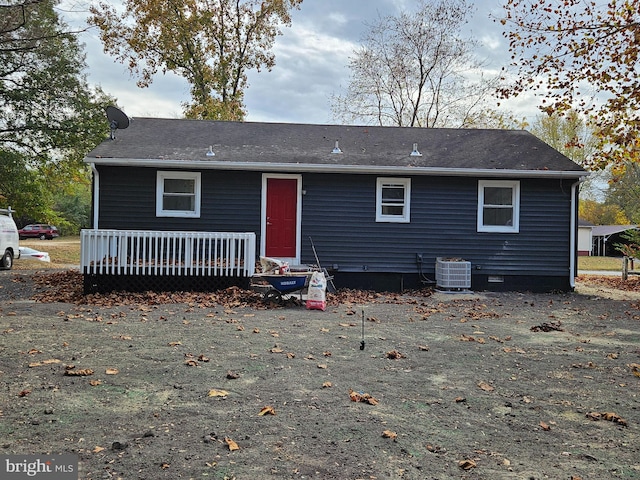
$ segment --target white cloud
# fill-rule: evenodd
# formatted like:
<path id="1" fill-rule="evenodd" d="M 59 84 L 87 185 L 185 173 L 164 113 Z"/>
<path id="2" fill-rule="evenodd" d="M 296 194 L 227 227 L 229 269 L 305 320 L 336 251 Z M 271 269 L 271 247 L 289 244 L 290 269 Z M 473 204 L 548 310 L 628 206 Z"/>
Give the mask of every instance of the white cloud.
<path id="1" fill-rule="evenodd" d="M 245 93 L 245 101 L 250 121 L 294 122 L 299 123 L 327 123 L 331 121 L 330 98 L 332 94 L 339 94 L 347 86 L 349 78 L 348 61 L 367 28 L 365 24 L 374 22 L 380 15 L 396 15 L 400 9 L 415 9 L 416 0 L 304 0 L 301 9 L 292 13 L 292 27 L 283 29 L 283 35 L 277 38 L 274 49 L 276 64 L 272 71 L 248 72 L 249 86 Z M 171 73 L 156 75 L 150 87 L 140 89 L 125 67 L 104 54 L 95 29 L 81 36 L 86 48 L 89 82 L 100 85 L 105 91 L 118 98 L 118 104 L 129 116 L 177 117 L 181 115 L 181 103 L 189 100 L 189 85 L 185 80 Z M 494 0 L 482 0 L 477 3 L 477 11 L 469 25 L 469 32 L 476 38 L 482 39 L 484 45 L 478 55 L 491 61 L 486 67 L 497 72 L 508 59 L 506 45 L 501 37 L 500 26 L 488 18 L 488 12 L 499 7 Z M 535 112 L 535 99 L 522 97 L 513 102 L 513 110 Z M 69 23 L 81 24 L 82 14 L 69 14 L 65 17 Z"/>

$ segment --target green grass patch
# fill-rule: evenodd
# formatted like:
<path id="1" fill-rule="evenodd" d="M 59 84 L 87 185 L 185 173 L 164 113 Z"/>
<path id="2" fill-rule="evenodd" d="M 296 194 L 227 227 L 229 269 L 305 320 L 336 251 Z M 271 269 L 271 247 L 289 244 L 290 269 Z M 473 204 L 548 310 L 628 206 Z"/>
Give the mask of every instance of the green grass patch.
<path id="1" fill-rule="evenodd" d="M 65 268 L 71 266 L 80 266 L 80 236 L 71 236 L 69 237 L 59 237 L 52 240 L 42 240 L 36 239 L 20 240 L 20 246 L 29 247 L 41 251 L 48 252 L 51 259 L 50 263 L 43 262 L 36 260 L 19 259 L 15 261 L 13 268 L 18 270 L 23 269 Z"/>
<path id="2" fill-rule="evenodd" d="M 622 271 L 622 259 L 614 257 L 586 256 L 578 257 L 578 270 Z"/>

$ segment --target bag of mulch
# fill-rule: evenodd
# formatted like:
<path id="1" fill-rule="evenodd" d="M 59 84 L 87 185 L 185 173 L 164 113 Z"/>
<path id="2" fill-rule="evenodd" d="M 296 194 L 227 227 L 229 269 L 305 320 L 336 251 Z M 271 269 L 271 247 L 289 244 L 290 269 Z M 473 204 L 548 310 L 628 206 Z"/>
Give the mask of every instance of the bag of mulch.
<path id="1" fill-rule="evenodd" d="M 325 311 L 326 307 L 326 280 L 324 274 L 321 272 L 313 272 L 309 281 L 306 305 L 306 309 L 315 309 Z"/>
<path id="2" fill-rule="evenodd" d="M 267 274 L 279 274 L 279 271 L 283 264 L 283 262 L 279 260 L 274 258 L 264 257 L 260 256 L 260 261 L 262 273 Z"/>

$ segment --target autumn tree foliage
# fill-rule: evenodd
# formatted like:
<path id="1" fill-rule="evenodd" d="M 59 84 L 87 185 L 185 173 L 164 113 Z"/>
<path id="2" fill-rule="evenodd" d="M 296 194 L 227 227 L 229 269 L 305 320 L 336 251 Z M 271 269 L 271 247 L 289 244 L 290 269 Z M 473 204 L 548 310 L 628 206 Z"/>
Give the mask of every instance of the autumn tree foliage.
<path id="1" fill-rule="evenodd" d="M 103 91 L 89 87 L 86 79 L 84 54 L 76 36 L 61 19 L 57 11 L 58 0 L 8 0 L 0 3 L 0 207 L 12 206 L 19 216 L 27 216 L 43 221 L 59 221 L 55 207 L 54 191 L 60 194 L 83 182 L 90 184 L 90 174 L 82 160 L 85 154 L 108 135 L 108 125 L 103 108 L 112 101 Z"/>
<path id="2" fill-rule="evenodd" d="M 597 154 L 592 157 L 589 167 L 597 169 L 610 165 L 621 166 L 626 162 L 640 160 L 640 81 L 638 59 L 640 46 L 640 3 L 636 0 L 611 0 L 607 2 L 576 0 L 507 0 L 504 6 L 505 16 L 499 20 L 506 28 L 504 35 L 508 39 L 513 66 L 516 70 L 516 79 L 498 90 L 502 98 L 514 97 L 528 91 L 544 97 L 540 108 L 547 113 L 562 113 L 572 109 L 590 118 L 595 126 L 595 132 L 599 141 Z"/>
<path id="3" fill-rule="evenodd" d="M 480 73 L 480 63 L 473 54 L 477 41 L 462 36 L 462 29 L 475 8 L 464 0 L 439 0 L 418 2 L 415 12 L 403 11 L 397 16 L 383 16 L 371 25 L 349 63 L 351 73 L 349 87 L 344 95 L 336 95 L 332 100 L 333 117 L 346 123 L 361 122 L 369 124 L 420 127 L 469 127 L 497 120 L 486 115 L 484 101 L 495 89 Z"/>
<path id="4" fill-rule="evenodd" d="M 631 223 L 622 209 L 617 205 L 609 203 L 603 203 L 593 200 L 586 199 L 579 202 L 579 217 L 595 225 L 627 225 Z"/>
<path id="5" fill-rule="evenodd" d="M 158 71 L 171 71 L 185 78 L 190 83 L 191 101 L 183 105 L 187 118 L 226 120 L 243 120 L 246 113 L 242 97 L 248 85 L 247 70 L 271 69 L 275 64 L 275 56 L 271 51 L 276 37 L 281 34 L 280 26 L 291 24 L 291 10 L 300 6 L 301 0 L 125 0 L 123 14 L 107 1 L 90 8 L 89 23 L 97 26 L 106 52 L 113 55 L 138 76 L 138 85 L 143 88 L 149 85 Z"/>

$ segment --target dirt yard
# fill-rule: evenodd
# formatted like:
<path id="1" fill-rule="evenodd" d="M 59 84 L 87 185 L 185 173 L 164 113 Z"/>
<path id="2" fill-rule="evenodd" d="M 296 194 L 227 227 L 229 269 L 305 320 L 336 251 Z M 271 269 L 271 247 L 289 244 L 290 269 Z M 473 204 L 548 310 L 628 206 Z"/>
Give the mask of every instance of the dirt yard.
<path id="1" fill-rule="evenodd" d="M 0 443 L 3 454 L 74 453 L 80 457 L 80 479 L 420 479 L 640 479 L 640 283 L 621 285 L 612 279 L 580 278 L 575 294 L 494 293 L 456 294 L 417 292 L 400 296 L 348 291 L 331 297 L 327 311 L 309 310 L 292 302 L 284 307 L 264 306 L 257 294 L 234 290 L 215 295 L 116 295 L 82 298 L 74 272 L 0 272 Z"/>

